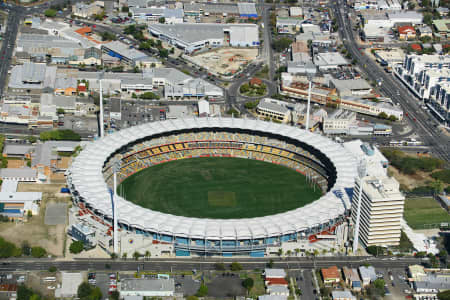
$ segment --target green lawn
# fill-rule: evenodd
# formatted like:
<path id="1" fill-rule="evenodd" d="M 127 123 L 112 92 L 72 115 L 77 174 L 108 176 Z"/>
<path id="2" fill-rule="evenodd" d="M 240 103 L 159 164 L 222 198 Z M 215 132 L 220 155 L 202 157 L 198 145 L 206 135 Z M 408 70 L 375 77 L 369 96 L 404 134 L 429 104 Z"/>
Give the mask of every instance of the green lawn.
<path id="1" fill-rule="evenodd" d="M 431 224 L 445 222 L 450 222 L 450 215 L 441 207 L 437 201 L 432 198 L 410 198 L 406 199 L 405 206 L 405 211 L 404 215 L 408 225 L 414 229 L 424 229 L 423 225 L 427 224 Z"/>
<path id="2" fill-rule="evenodd" d="M 147 208 L 154 210 L 181 216 L 205 218 L 247 218 L 263 216 L 288 211 L 305 205 L 321 197 L 321 191 L 317 188 L 313 190 L 306 182 L 306 178 L 301 174 L 289 168 L 269 163 L 254 160 L 235 158 L 192 158 L 165 163 L 148 168 L 129 177 L 118 187 L 118 192 L 130 201 Z"/>

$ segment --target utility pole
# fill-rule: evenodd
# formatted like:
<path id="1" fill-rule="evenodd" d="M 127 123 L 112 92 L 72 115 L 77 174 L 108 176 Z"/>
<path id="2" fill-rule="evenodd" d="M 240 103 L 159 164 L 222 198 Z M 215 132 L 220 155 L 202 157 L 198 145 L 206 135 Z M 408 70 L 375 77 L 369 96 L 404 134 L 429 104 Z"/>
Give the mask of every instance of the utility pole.
<path id="1" fill-rule="evenodd" d="M 305 130 L 309 131 L 310 111 L 311 92 L 312 86 L 312 81 L 316 73 L 316 66 L 311 62 L 309 62 L 305 64 L 306 74 L 307 77 L 309 82 L 308 97 L 307 104 L 306 121 L 305 126 Z"/>
<path id="2" fill-rule="evenodd" d="M 103 106 L 103 97 L 102 84 L 102 80 L 104 76 L 104 72 L 101 72 L 99 75 L 99 91 L 100 89 L 99 102 L 100 109 L 99 113 L 100 133 L 100 138 L 103 138 L 104 136 L 104 125 Z M 114 192 L 115 194 L 115 191 Z"/>
<path id="3" fill-rule="evenodd" d="M 117 191 L 117 173 L 120 169 L 120 163 L 117 159 L 113 161 L 113 173 L 114 171 L 113 182 L 113 213 L 113 252 L 117 254 L 119 250 L 118 239 L 118 221 L 117 202 L 118 198 Z"/>

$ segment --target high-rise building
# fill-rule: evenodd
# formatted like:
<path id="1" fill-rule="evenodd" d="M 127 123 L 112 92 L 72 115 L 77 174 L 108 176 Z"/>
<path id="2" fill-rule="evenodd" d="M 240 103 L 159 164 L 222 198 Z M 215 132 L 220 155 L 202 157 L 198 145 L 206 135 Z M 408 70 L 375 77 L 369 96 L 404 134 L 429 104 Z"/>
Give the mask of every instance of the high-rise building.
<path id="1" fill-rule="evenodd" d="M 388 161 L 378 149 L 370 145 L 359 140 L 344 143 L 344 147 L 351 151 L 357 158 L 365 160 L 366 166 L 366 174 L 360 179 L 355 179 L 355 185 L 352 202 L 352 221 L 354 226 L 357 219 L 357 213 L 359 189 L 362 187 L 359 232 L 359 242 L 362 246 L 366 247 L 374 245 L 381 246 L 385 246 L 398 245 L 400 241 L 401 229 L 401 221 L 403 217 L 404 202 L 405 198 L 399 189 L 399 184 L 395 178 L 388 176 L 387 171 Z"/>

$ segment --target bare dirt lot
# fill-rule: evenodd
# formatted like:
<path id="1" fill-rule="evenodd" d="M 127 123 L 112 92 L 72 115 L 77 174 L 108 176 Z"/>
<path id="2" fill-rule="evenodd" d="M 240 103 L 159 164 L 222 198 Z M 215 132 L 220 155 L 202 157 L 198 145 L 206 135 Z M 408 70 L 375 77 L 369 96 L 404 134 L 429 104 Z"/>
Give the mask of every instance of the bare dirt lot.
<path id="1" fill-rule="evenodd" d="M 60 188 L 64 186 L 59 184 L 48 184 L 20 183 L 18 187 L 18 191 L 23 192 L 29 192 L 34 191 L 43 193 L 43 197 L 40 209 L 40 214 L 32 217 L 27 221 L 23 223 L 0 223 L 0 235 L 7 240 L 12 242 L 19 246 L 25 241 L 28 241 L 31 246 L 40 246 L 47 250 L 51 255 L 61 256 L 63 255 L 64 241 L 66 238 L 66 224 L 52 225 L 44 225 L 46 206 L 49 203 L 59 203 L 64 202 L 70 205 L 70 197 L 61 197 L 59 194 Z"/>
<path id="2" fill-rule="evenodd" d="M 197 65 L 202 66 L 207 69 L 215 73 L 220 74 L 227 75 L 231 75 L 238 71 L 239 68 L 252 61 L 257 57 L 258 53 L 258 49 L 222 48 L 218 48 L 220 49 L 215 49 L 208 52 L 195 55 L 191 58 Z"/>

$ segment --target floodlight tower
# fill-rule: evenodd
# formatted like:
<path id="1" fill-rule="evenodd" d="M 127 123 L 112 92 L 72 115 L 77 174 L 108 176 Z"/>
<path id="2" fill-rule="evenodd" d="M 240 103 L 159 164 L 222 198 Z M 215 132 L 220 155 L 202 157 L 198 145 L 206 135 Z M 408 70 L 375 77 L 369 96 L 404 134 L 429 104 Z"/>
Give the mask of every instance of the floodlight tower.
<path id="1" fill-rule="evenodd" d="M 104 76 L 104 72 L 102 70 L 99 75 L 99 88 L 100 92 L 99 99 L 100 112 L 99 113 L 100 131 L 100 138 L 104 137 L 104 124 L 103 105 L 103 97 L 102 84 L 102 80 Z"/>
<path id="2" fill-rule="evenodd" d="M 309 82 L 308 96 L 307 103 L 307 110 L 306 117 L 305 130 L 309 130 L 310 109 L 311 96 L 312 82 L 312 81 L 316 73 L 316 67 L 312 62 L 308 62 L 305 64 L 306 74 L 307 78 Z"/>
<path id="3" fill-rule="evenodd" d="M 114 174 L 113 179 L 113 228 L 113 237 L 114 253 L 118 253 L 119 249 L 118 244 L 118 220 L 117 201 L 118 197 L 117 196 L 117 173 L 120 169 L 120 164 L 119 160 L 115 159 L 113 163 L 113 170 Z"/>
<path id="4" fill-rule="evenodd" d="M 361 208 L 363 185 L 364 178 L 366 175 L 366 162 L 364 159 L 359 162 L 358 169 L 358 176 L 359 184 L 358 199 L 356 215 L 356 219 L 354 232 L 353 245 L 353 253 L 356 253 L 358 247 L 359 241 L 359 230 L 360 226 Z"/>

